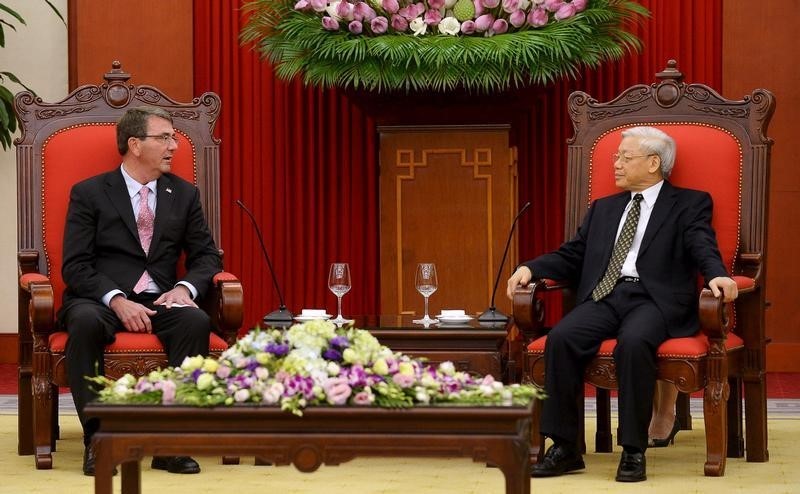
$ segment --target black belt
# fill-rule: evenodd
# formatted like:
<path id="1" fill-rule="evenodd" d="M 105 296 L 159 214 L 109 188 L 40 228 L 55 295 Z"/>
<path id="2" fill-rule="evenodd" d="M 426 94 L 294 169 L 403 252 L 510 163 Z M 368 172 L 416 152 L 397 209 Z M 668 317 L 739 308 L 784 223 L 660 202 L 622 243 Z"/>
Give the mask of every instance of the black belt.
<path id="1" fill-rule="evenodd" d="M 624 276 L 619 278 L 617 282 L 632 282 L 637 283 L 641 280 L 637 277 L 628 276 Z"/>

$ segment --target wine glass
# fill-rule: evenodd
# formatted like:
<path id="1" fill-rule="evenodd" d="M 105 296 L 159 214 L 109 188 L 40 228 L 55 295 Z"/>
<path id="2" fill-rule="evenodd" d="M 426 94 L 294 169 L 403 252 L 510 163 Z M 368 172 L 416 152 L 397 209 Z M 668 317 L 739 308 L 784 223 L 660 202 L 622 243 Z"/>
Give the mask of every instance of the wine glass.
<path id="1" fill-rule="evenodd" d="M 328 288 L 338 297 L 338 313 L 336 318 L 331 321 L 337 324 L 344 324 L 350 322 L 349 320 L 344 318 L 342 314 L 342 298 L 351 288 L 351 281 L 349 264 L 345 263 L 331 263 L 328 281 Z"/>
<path id="2" fill-rule="evenodd" d="M 428 303 L 428 298 L 438 289 L 438 283 L 435 263 L 419 263 L 417 268 L 415 282 L 416 289 L 424 298 L 424 318 L 413 321 L 414 323 L 428 325 L 439 321 L 429 316 Z"/>

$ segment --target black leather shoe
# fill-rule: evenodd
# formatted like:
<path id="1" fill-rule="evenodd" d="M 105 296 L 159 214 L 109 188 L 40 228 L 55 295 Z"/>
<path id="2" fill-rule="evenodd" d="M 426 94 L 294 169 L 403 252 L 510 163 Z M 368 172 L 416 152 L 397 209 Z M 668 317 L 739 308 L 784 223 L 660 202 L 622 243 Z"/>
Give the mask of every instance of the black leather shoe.
<path id="1" fill-rule="evenodd" d="M 654 438 L 650 438 L 649 441 L 648 447 L 655 447 L 657 448 L 666 447 L 671 444 L 674 444 L 674 438 L 676 434 L 680 431 L 681 425 L 677 417 L 676 417 L 674 421 L 673 427 L 671 431 L 667 437 L 663 439 Z"/>
<path id="2" fill-rule="evenodd" d="M 621 482 L 637 482 L 646 480 L 646 459 L 644 453 L 640 452 L 635 453 L 631 453 L 623 451 L 620 461 L 616 476 L 616 481 Z"/>
<path id="3" fill-rule="evenodd" d="M 95 469 L 96 453 L 93 444 L 85 447 L 84 453 L 83 464 L 83 471 L 84 475 L 89 476 L 95 476 Z M 113 471 L 113 475 L 116 475 L 118 472 L 116 466 Z"/>
<path id="4" fill-rule="evenodd" d="M 195 460 L 187 456 L 176 456 L 178 457 L 168 456 L 163 457 L 155 456 L 151 463 L 151 468 L 156 469 L 165 470 L 171 473 L 190 474 L 195 474 L 200 472 L 200 466 Z"/>
<path id="5" fill-rule="evenodd" d="M 532 466 L 531 477 L 545 477 L 558 476 L 568 472 L 584 469 L 585 465 L 580 454 L 576 451 L 567 449 L 566 447 L 559 445 L 553 445 L 546 452 L 543 461 Z"/>

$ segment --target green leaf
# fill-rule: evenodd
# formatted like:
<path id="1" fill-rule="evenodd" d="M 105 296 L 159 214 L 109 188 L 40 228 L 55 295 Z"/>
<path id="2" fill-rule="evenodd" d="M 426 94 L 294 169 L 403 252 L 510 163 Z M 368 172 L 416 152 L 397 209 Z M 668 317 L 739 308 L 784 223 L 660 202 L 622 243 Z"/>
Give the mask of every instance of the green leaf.
<path id="1" fill-rule="evenodd" d="M 44 0 L 47 4 L 59 18 L 66 27 L 67 25 L 66 21 L 64 18 L 57 8 L 52 4 L 50 0 Z"/>
<path id="2" fill-rule="evenodd" d="M 17 19 L 21 24 L 26 25 L 26 23 L 24 19 L 16 12 L 2 3 L 0 3 L 0 11 L 4 11 L 8 13 Z"/>

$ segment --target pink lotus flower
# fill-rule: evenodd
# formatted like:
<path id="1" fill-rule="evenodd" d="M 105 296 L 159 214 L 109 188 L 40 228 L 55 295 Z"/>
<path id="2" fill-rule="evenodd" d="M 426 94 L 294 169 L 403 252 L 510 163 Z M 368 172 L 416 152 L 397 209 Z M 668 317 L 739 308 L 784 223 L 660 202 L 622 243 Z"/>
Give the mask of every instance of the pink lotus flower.
<path id="1" fill-rule="evenodd" d="M 300 0 L 294 5 L 294 9 L 299 11 L 303 11 L 307 10 L 311 8 L 311 6 L 308 0 Z"/>
<path id="2" fill-rule="evenodd" d="M 342 20 L 349 20 L 347 21 L 353 20 L 353 5 L 343 0 L 337 3 L 336 10 L 336 15 Z"/>
<path id="3" fill-rule="evenodd" d="M 565 3 L 564 0 L 545 0 L 544 4 L 544 8 L 548 11 L 551 12 L 555 12 L 562 7 L 563 4 Z"/>
<path id="4" fill-rule="evenodd" d="M 493 23 L 495 19 L 491 14 L 485 14 L 478 17 L 475 21 L 475 27 L 477 32 L 485 32 L 490 28 Z"/>
<path id="5" fill-rule="evenodd" d="M 525 24 L 526 20 L 526 13 L 522 10 L 518 10 L 514 12 L 509 16 L 509 23 L 516 28 L 518 28 Z"/>
<path id="6" fill-rule="evenodd" d="M 434 9 L 437 10 L 442 8 L 445 4 L 445 0 L 428 0 L 428 5 L 430 9 Z"/>
<path id="7" fill-rule="evenodd" d="M 386 17 L 378 16 L 370 21 L 370 30 L 375 34 L 382 34 L 386 32 L 388 27 L 388 21 Z"/>
<path id="8" fill-rule="evenodd" d="M 502 34 L 508 32 L 508 22 L 504 19 L 501 18 L 494 21 L 492 25 L 491 30 L 494 34 Z"/>
<path id="9" fill-rule="evenodd" d="M 534 9 L 528 14 L 527 19 L 528 24 L 534 27 L 538 27 L 546 25 L 548 21 L 548 12 L 541 8 Z"/>
<path id="10" fill-rule="evenodd" d="M 467 20 L 462 23 L 460 29 L 462 33 L 466 35 L 470 35 L 474 33 L 476 29 L 475 30 L 475 25 L 474 21 L 470 20 Z"/>
<path id="11" fill-rule="evenodd" d="M 383 9 L 389 13 L 393 14 L 398 12 L 399 8 L 399 4 L 398 0 L 382 0 L 381 5 Z"/>
<path id="12" fill-rule="evenodd" d="M 322 12 L 326 10 L 327 6 L 327 0 L 309 0 L 309 3 L 312 9 L 317 12 Z"/>
<path id="13" fill-rule="evenodd" d="M 353 10 L 353 16 L 355 20 L 360 21 L 370 21 L 375 18 L 377 14 L 371 6 L 364 2 L 358 2 L 355 6 Z"/>
<path id="14" fill-rule="evenodd" d="M 408 22 L 405 17 L 398 13 L 391 16 L 391 25 L 394 30 L 400 32 L 405 32 L 408 28 Z"/>
<path id="15" fill-rule="evenodd" d="M 586 8 L 588 0 L 573 0 L 571 4 L 575 6 L 576 12 L 580 12 L 582 11 Z"/>
<path id="16" fill-rule="evenodd" d="M 361 34 L 363 27 L 362 22 L 357 20 L 352 20 L 348 25 L 348 30 L 353 34 Z"/>
<path id="17" fill-rule="evenodd" d="M 473 0 L 473 2 L 475 10 L 475 14 L 474 14 L 476 18 L 484 13 L 485 9 L 482 3 L 482 0 Z"/>
<path id="18" fill-rule="evenodd" d="M 500 3 L 500 0 L 481 0 L 481 2 L 485 8 L 490 9 L 496 8 Z"/>
<path id="19" fill-rule="evenodd" d="M 335 31 L 339 29 L 339 23 L 335 18 L 327 16 L 322 17 L 322 25 L 324 29 L 331 31 Z"/>
<path id="20" fill-rule="evenodd" d="M 442 18 L 441 13 L 437 10 L 428 10 L 424 16 L 424 22 L 431 26 L 436 26 L 441 22 Z"/>
<path id="21" fill-rule="evenodd" d="M 576 9 L 573 3 L 565 4 L 560 8 L 556 12 L 554 16 L 557 20 L 561 20 L 566 19 L 572 17 L 576 14 Z"/>

